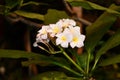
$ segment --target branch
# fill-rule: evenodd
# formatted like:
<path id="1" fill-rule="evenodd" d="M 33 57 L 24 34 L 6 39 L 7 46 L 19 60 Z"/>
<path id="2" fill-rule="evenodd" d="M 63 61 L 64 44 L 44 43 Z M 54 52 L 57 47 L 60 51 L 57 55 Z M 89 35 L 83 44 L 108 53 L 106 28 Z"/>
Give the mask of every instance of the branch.
<path id="1" fill-rule="evenodd" d="M 81 22 L 86 25 L 91 25 L 92 23 L 84 19 L 77 16 L 76 15 L 76 14 L 73 10 L 69 3 L 64 0 L 63 1 L 63 3 L 65 7 L 65 10 L 68 15 L 74 17 L 72 18 L 80 22 Z"/>
<path id="2" fill-rule="evenodd" d="M 6 17 L 7 20 L 12 23 L 21 22 L 27 25 L 32 26 L 39 28 L 44 24 L 40 24 L 29 20 L 25 18 L 14 13 L 11 14 L 7 16 Z"/>

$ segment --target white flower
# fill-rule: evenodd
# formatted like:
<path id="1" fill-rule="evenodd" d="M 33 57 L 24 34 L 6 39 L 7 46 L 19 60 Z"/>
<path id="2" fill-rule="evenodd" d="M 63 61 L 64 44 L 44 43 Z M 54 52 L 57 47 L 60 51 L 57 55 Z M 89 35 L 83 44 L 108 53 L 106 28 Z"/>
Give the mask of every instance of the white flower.
<path id="1" fill-rule="evenodd" d="M 84 46 L 84 43 L 83 43 L 85 39 L 85 36 L 81 34 L 82 35 L 76 35 L 78 34 L 74 35 L 73 34 L 73 38 L 71 42 L 70 41 L 70 45 L 72 48 L 77 47 L 79 48 Z"/>
<path id="2" fill-rule="evenodd" d="M 38 32 L 39 32 L 37 35 L 37 37 L 43 39 L 47 39 L 48 38 L 48 34 L 47 30 L 49 29 L 49 26 L 42 26 L 42 30 L 41 28 Z"/>
<path id="3" fill-rule="evenodd" d="M 75 26 L 76 24 L 76 22 L 74 20 L 70 19 L 62 19 L 60 20 L 56 23 L 56 24 L 60 25 L 65 28 L 69 26 Z"/>
<path id="4" fill-rule="evenodd" d="M 81 34 L 80 29 L 80 27 L 78 26 L 72 27 L 74 26 L 69 26 L 69 28 L 72 34 L 80 35 Z"/>
<path id="5" fill-rule="evenodd" d="M 80 27 L 78 26 L 76 26 L 76 22 L 74 20 L 70 19 L 61 19 L 55 24 L 51 24 L 46 26 L 42 26 L 42 27 L 38 32 L 37 36 L 36 37 L 36 43 L 35 41 L 34 46 L 38 46 L 37 42 L 38 43 L 39 42 L 43 43 L 48 44 L 49 40 L 53 38 L 56 39 L 56 45 L 60 45 L 64 48 L 68 48 L 69 44 L 70 46 L 70 47 L 74 48 L 76 47 L 80 48 L 80 47 L 84 46 L 84 43 L 83 43 L 85 39 L 85 36 L 81 34 L 80 29 Z"/>
<path id="6" fill-rule="evenodd" d="M 69 43 L 70 41 L 71 43 L 72 37 L 72 36 L 69 29 L 67 28 L 62 32 L 64 33 L 57 34 L 56 37 L 57 37 L 56 41 L 56 45 L 59 45 L 59 43 L 62 47 L 67 48 Z"/>
<path id="7" fill-rule="evenodd" d="M 54 36 L 62 31 L 62 27 L 56 24 L 50 24 L 49 27 L 50 25 L 50 29 L 47 31 L 49 32 L 51 37 L 55 37 Z"/>
<path id="8" fill-rule="evenodd" d="M 42 26 L 42 29 L 39 30 L 37 36 L 36 35 L 36 40 L 33 44 L 34 47 L 37 47 L 39 45 L 36 43 L 42 42 L 43 44 L 43 41 L 48 42 L 49 42 L 48 34 L 47 30 L 49 29 L 49 26 Z"/>

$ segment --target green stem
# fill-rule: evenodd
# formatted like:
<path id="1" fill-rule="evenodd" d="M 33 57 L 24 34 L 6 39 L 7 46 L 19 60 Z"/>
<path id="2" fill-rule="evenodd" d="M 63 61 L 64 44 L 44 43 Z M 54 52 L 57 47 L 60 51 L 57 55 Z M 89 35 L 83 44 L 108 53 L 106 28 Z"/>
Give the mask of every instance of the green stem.
<path id="1" fill-rule="evenodd" d="M 55 62 L 53 62 L 54 64 L 64 68 L 65 69 L 77 75 L 78 76 L 83 76 L 83 75 L 77 72 L 66 66 L 64 66 Z"/>
<path id="2" fill-rule="evenodd" d="M 91 71 L 93 71 L 95 68 L 98 62 L 100 57 L 99 57 L 96 59 Z"/>
<path id="3" fill-rule="evenodd" d="M 72 62 L 70 63 L 74 63 L 72 64 L 77 68 L 84 74 L 85 74 L 84 70 L 73 61 L 62 48 L 60 48 L 62 52 L 65 56 L 65 57 Z"/>
<path id="4" fill-rule="evenodd" d="M 86 73 L 87 75 L 89 73 L 89 69 L 90 63 L 90 58 L 91 56 L 89 51 L 88 53 L 87 62 Z"/>

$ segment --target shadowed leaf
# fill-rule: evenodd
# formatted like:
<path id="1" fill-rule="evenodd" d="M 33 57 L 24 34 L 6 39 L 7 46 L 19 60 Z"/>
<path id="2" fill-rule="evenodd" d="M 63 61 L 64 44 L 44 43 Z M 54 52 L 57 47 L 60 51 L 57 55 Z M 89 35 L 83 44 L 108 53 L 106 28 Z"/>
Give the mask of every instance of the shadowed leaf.
<path id="1" fill-rule="evenodd" d="M 87 27 L 86 32 L 86 37 L 85 46 L 88 52 L 89 51 L 90 52 L 94 50 L 95 47 L 104 35 L 116 20 L 118 18 L 114 15 L 110 14 L 106 12 L 104 13 L 91 25 Z M 109 8 L 112 9 L 118 9 L 118 7 L 114 5 L 113 5 Z"/>
<path id="2" fill-rule="evenodd" d="M 64 12 L 66 11 L 61 11 L 53 9 L 49 9 L 46 15 L 45 16 L 45 24 L 47 24 L 56 23 L 59 19 L 68 18 L 70 17 Z"/>
<path id="3" fill-rule="evenodd" d="M 44 20 L 44 16 L 40 14 L 36 13 L 29 12 L 18 10 L 14 12 L 19 15 L 24 17 L 33 19 Z"/>
<path id="4" fill-rule="evenodd" d="M 98 51 L 96 55 L 96 59 L 97 59 L 107 51 L 112 48 L 116 47 L 116 46 L 120 45 L 120 28 L 108 41 L 104 44 L 102 48 Z M 112 56 L 112 58 L 113 58 L 113 57 Z M 117 59 L 116 58 L 116 60 L 117 60 Z"/>
<path id="5" fill-rule="evenodd" d="M 93 3 L 89 1 L 83 0 L 75 0 L 77 1 L 71 0 L 66 0 L 73 6 L 80 6 L 86 9 L 92 10 L 93 9 L 100 10 L 104 10 L 110 13 L 112 13 L 116 14 L 120 16 L 120 13 L 117 11 L 104 7 L 97 4 Z"/>
<path id="6" fill-rule="evenodd" d="M 119 63 L 120 63 L 120 55 L 116 55 L 116 56 L 111 57 L 107 59 L 102 60 L 99 64 L 99 66 L 105 66 L 114 64 Z"/>

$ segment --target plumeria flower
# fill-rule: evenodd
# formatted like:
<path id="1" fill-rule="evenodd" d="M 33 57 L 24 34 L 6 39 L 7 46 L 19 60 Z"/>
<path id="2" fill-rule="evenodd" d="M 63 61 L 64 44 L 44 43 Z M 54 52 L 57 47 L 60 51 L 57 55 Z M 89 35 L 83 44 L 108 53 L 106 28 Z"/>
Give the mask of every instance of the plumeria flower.
<path id="1" fill-rule="evenodd" d="M 55 37 L 54 36 L 62 31 L 62 27 L 56 24 L 50 24 L 49 27 L 50 25 L 50 29 L 47 31 L 49 32 L 51 37 Z"/>
<path id="2" fill-rule="evenodd" d="M 72 27 L 74 26 L 69 26 L 70 32 L 71 32 L 73 37 L 71 43 L 70 41 L 70 45 L 72 48 L 76 47 L 80 48 L 80 47 L 84 46 L 83 41 L 85 40 L 85 36 L 80 33 L 80 27 L 78 26 Z"/>
<path id="3" fill-rule="evenodd" d="M 50 26 L 42 26 L 42 29 L 39 30 L 37 36 L 36 35 L 36 40 L 33 45 L 35 47 L 39 46 L 38 45 L 37 43 L 42 42 L 43 44 L 43 40 L 45 42 L 49 42 L 47 30 L 49 27 Z"/>
<path id="4" fill-rule="evenodd" d="M 56 45 L 60 45 L 65 48 L 68 48 L 69 44 L 70 46 L 70 47 L 74 48 L 76 47 L 80 48 L 80 47 L 84 46 L 84 43 L 83 43 L 85 39 L 85 36 L 81 34 L 80 29 L 80 27 L 78 26 L 76 26 L 76 22 L 74 20 L 70 19 L 61 19 L 55 24 L 51 24 L 47 26 L 42 26 L 42 29 L 39 30 L 36 38 L 36 42 L 35 41 L 34 46 L 38 46 L 38 44 L 36 43 L 40 42 L 47 44 L 50 44 L 48 43 L 50 39 L 54 38 L 56 42 Z"/>
<path id="5" fill-rule="evenodd" d="M 70 45 L 72 48 L 77 47 L 79 48 L 84 46 L 84 43 L 83 43 L 85 39 L 85 36 L 81 34 L 82 35 L 77 34 L 75 35 L 73 35 L 72 42 L 71 40 Z"/>
<path id="6" fill-rule="evenodd" d="M 62 47 L 67 48 L 69 44 L 70 41 L 71 43 L 72 37 L 72 36 L 69 29 L 67 28 L 62 32 L 64 33 L 57 34 L 56 37 L 57 37 L 56 41 L 56 45 L 59 45 L 59 43 Z"/>
<path id="7" fill-rule="evenodd" d="M 72 27 L 74 26 L 69 26 L 69 28 L 72 34 L 75 34 L 80 35 L 81 34 L 80 29 L 80 27 L 78 26 Z"/>
<path id="8" fill-rule="evenodd" d="M 63 19 L 59 20 L 56 24 L 60 25 L 65 28 L 67 28 L 69 26 L 75 26 L 76 24 L 76 22 L 74 20 L 70 19 Z"/>
<path id="9" fill-rule="evenodd" d="M 49 29 L 49 26 L 43 26 L 41 27 L 43 28 L 38 31 L 39 32 L 37 36 L 38 37 L 40 37 L 42 39 L 47 39 L 48 38 L 48 34 L 47 30 Z"/>

